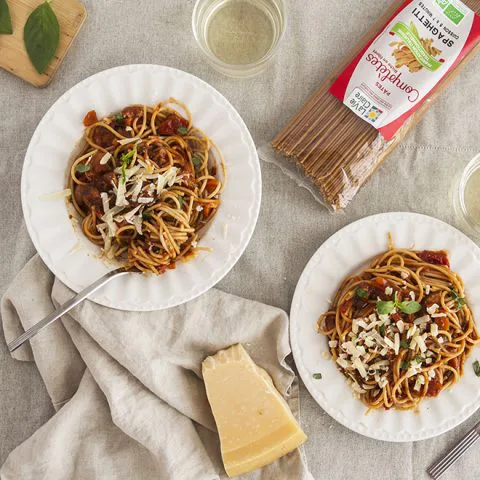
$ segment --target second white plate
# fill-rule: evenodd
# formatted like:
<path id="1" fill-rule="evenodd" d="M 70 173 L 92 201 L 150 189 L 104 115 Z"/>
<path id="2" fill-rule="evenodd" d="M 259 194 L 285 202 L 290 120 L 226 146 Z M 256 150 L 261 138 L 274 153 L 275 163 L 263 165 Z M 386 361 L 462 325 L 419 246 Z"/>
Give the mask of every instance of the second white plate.
<path id="1" fill-rule="evenodd" d="M 413 411 L 375 410 L 366 415 L 366 408 L 360 400 L 354 398 L 350 388 L 332 360 L 324 358 L 323 352 L 329 353 L 326 338 L 316 333 L 316 323 L 320 314 L 328 310 L 330 300 L 334 298 L 337 289 L 344 277 L 358 271 L 375 255 L 387 249 L 387 233 L 391 232 L 396 246 L 419 249 L 445 249 L 449 251 L 452 269 L 461 275 L 465 283 L 467 298 L 477 321 L 480 317 L 480 285 L 478 274 L 480 270 L 480 249 L 464 234 L 447 224 L 431 217 L 410 213 L 388 213 L 368 217 L 351 224 L 337 232 L 320 247 L 308 263 L 297 285 L 292 304 L 290 330 L 293 355 L 302 380 L 313 397 L 328 414 L 348 428 L 361 434 L 375 439 L 398 442 L 416 441 L 436 436 L 460 424 L 480 407 L 480 379 L 475 376 L 472 365 L 475 360 L 480 358 L 480 348 L 474 351 L 465 363 L 465 373 L 458 383 L 435 398 L 428 398 L 421 402 L 419 414 Z M 321 372 L 322 380 L 313 380 L 313 373 Z"/>
<path id="2" fill-rule="evenodd" d="M 116 68 L 99 73 L 79 83 L 60 98 L 50 109 L 40 123 L 32 138 L 26 156 L 22 176 L 22 204 L 27 227 L 36 249 L 51 271 L 64 283 L 75 291 L 81 290 L 113 268 L 99 259 L 99 249 L 90 243 L 68 217 L 66 203 L 63 199 L 47 200 L 48 196 L 65 188 L 67 167 L 75 146 L 83 134 L 82 120 L 87 111 L 95 109 L 100 117 L 113 113 L 130 104 L 143 103 L 150 105 L 174 97 L 184 102 L 191 110 L 194 124 L 214 140 L 224 154 L 229 178 L 221 198 L 222 203 L 214 220 L 199 245 L 203 247 L 211 247 L 211 253 L 201 252 L 197 258 L 161 276 L 132 274 L 116 279 L 89 298 L 95 302 L 110 307 L 125 310 L 156 310 L 174 306 L 195 298 L 216 284 L 235 264 L 248 244 L 257 220 L 261 198 L 261 174 L 255 146 L 246 126 L 232 105 L 216 90 L 198 78 L 176 69 L 153 65 L 130 65 Z"/>

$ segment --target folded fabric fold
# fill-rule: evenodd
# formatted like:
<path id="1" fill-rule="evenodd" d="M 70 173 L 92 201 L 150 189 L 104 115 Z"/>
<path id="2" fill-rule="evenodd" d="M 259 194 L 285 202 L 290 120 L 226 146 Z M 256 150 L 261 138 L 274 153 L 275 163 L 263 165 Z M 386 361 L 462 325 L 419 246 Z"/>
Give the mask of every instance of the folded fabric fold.
<path id="1" fill-rule="evenodd" d="M 215 426 L 201 376 L 201 362 L 207 356 L 234 343 L 242 343 L 256 362 L 268 371 L 278 389 L 286 398 L 295 416 L 299 415 L 298 384 L 293 372 L 286 362 L 290 349 L 288 337 L 288 317 L 282 310 L 226 294 L 214 289 L 199 298 L 179 307 L 159 312 L 118 312 L 87 301 L 33 338 L 30 346 L 21 347 L 13 357 L 22 360 L 34 360 L 43 379 L 58 413 L 30 438 L 12 452 L 0 471 L 1 480 L 43 478 L 54 479 L 204 479 L 225 478 Z M 7 342 L 72 296 L 72 292 L 53 277 L 37 255 L 25 266 L 2 299 L 2 319 Z M 302 451 L 296 451 L 271 465 L 249 475 L 248 479 L 310 479 Z"/>

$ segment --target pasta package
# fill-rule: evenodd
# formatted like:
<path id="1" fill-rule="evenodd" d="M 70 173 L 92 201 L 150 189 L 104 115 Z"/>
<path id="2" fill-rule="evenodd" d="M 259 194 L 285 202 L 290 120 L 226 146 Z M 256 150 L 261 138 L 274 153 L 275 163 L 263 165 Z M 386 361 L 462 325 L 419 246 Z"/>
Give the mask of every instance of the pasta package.
<path id="1" fill-rule="evenodd" d="M 342 64 L 319 88 L 273 140 L 269 152 L 274 154 L 274 161 L 289 172 L 299 173 L 303 184 L 333 211 L 344 210 L 359 189 L 431 106 L 432 102 L 480 48 L 480 0 L 403 0 L 395 3 L 389 11 L 360 42 L 361 47 L 350 54 Z M 264 159 L 271 160 L 270 153 L 259 151 Z"/>

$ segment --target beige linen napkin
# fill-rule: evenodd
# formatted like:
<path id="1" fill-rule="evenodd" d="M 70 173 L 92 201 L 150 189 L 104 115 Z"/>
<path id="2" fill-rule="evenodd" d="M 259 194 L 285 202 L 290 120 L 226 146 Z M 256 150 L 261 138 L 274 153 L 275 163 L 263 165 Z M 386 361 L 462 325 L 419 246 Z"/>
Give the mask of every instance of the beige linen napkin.
<path id="1" fill-rule="evenodd" d="M 47 479 L 51 480 L 138 479 L 209 480 L 226 478 L 221 461 L 218 439 L 201 376 L 201 362 L 207 356 L 234 343 L 241 342 L 255 361 L 270 373 L 276 386 L 285 397 L 297 419 L 299 414 L 298 384 L 293 372 L 285 361 L 290 352 L 287 315 L 279 309 L 216 291 L 212 291 L 184 305 L 164 311 L 143 313 L 114 311 L 87 301 L 43 331 L 13 355 L 18 360 L 35 361 L 54 405 L 58 412 L 30 438 L 12 452 L 0 471 L 1 480 Z M 72 292 L 53 277 L 37 255 L 21 271 L 3 298 L 1 308 L 6 342 L 10 341 L 72 296 Z M 310 480 L 303 452 L 296 451 L 271 465 L 244 477 L 249 479 Z"/>

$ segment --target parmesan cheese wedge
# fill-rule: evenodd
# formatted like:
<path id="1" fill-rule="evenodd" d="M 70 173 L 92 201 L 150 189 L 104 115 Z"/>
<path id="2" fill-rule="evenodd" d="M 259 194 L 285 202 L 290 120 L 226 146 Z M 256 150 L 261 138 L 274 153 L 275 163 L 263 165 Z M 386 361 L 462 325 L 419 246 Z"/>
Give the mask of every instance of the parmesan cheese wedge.
<path id="1" fill-rule="evenodd" d="M 230 477 L 245 474 L 269 464 L 300 446 L 307 438 L 293 416 L 286 402 L 277 390 L 267 372 L 256 365 L 242 346 L 238 344 L 205 359 L 202 365 L 202 371 L 208 397 L 216 423 L 220 439 L 222 456 L 226 472 Z"/>

